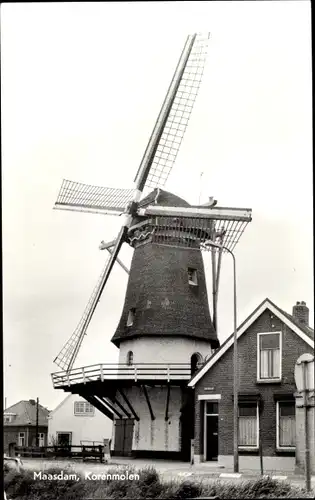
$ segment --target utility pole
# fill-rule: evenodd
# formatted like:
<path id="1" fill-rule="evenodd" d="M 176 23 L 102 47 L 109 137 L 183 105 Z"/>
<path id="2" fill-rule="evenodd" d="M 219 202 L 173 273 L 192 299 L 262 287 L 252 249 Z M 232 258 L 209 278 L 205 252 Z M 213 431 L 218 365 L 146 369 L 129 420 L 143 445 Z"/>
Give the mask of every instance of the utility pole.
<path id="1" fill-rule="evenodd" d="M 39 399 L 37 396 L 36 409 L 36 447 L 40 446 L 39 445 L 39 435 L 38 431 L 39 409 Z"/>

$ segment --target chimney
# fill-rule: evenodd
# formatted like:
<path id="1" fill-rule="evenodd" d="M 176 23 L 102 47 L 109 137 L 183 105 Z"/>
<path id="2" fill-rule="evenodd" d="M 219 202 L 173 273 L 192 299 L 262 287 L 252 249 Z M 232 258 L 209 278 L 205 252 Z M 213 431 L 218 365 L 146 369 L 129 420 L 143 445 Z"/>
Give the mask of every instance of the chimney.
<path id="1" fill-rule="evenodd" d="M 36 405 L 36 401 L 32 399 L 30 399 L 29 402 L 30 404 L 35 406 Z"/>
<path id="2" fill-rule="evenodd" d="M 296 305 L 293 306 L 293 309 L 292 314 L 294 318 L 298 320 L 301 324 L 309 325 L 309 310 L 304 301 L 300 301 L 302 302 L 296 302 Z"/>

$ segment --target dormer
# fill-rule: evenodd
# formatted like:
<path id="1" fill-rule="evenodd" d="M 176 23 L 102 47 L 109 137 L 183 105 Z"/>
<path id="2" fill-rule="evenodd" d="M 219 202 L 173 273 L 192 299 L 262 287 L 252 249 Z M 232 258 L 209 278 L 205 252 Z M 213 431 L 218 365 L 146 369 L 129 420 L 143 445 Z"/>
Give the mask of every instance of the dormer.
<path id="1" fill-rule="evenodd" d="M 17 414 L 16 413 L 6 412 L 4 414 L 4 424 L 7 424 L 13 422 L 16 417 Z"/>

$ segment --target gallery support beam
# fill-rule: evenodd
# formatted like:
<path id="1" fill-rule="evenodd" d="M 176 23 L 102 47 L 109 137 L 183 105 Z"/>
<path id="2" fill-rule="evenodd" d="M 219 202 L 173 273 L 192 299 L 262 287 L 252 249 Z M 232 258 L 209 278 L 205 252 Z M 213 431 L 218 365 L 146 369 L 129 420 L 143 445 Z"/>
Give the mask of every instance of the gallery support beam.
<path id="1" fill-rule="evenodd" d="M 170 392 L 170 384 L 168 384 L 167 389 L 166 407 L 165 412 L 165 421 L 168 421 L 169 417 L 169 408 Z"/>
<path id="2" fill-rule="evenodd" d="M 145 385 L 143 385 L 141 386 L 147 403 L 149 409 L 151 420 L 155 420 L 155 417 L 152 408 L 147 391 Z"/>
<path id="3" fill-rule="evenodd" d="M 114 416 L 112 412 L 103 404 L 98 400 L 97 400 L 95 396 L 87 395 L 83 393 L 80 393 L 82 394 L 78 394 L 82 397 L 88 402 L 111 420 L 113 421 L 114 420 Z"/>
<path id="4" fill-rule="evenodd" d="M 136 412 L 135 411 L 133 407 L 121 388 L 118 388 L 118 390 L 124 400 L 134 417 L 136 421 L 140 421 L 140 419 Z"/>
<path id="5" fill-rule="evenodd" d="M 128 418 L 130 419 L 131 417 L 131 415 L 118 400 L 117 398 L 113 398 L 114 405 L 115 403 L 124 413 L 127 417 Z"/>
<path id="6" fill-rule="evenodd" d="M 123 415 L 115 408 L 113 404 L 108 401 L 109 400 L 104 397 L 98 396 L 107 407 L 118 416 L 119 419 L 123 418 Z"/>

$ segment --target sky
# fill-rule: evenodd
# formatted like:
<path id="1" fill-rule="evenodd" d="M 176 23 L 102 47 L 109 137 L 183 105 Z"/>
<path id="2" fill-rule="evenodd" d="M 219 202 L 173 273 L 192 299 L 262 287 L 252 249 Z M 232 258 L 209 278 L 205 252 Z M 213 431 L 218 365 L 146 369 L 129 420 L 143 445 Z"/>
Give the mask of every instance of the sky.
<path id="1" fill-rule="evenodd" d="M 310 309 L 310 320 L 313 325 L 312 114 L 311 19 L 310 1 L 299 1 L 199 2 L 2 3 L 1 25 L 3 305 L 5 395 L 9 406 L 20 400 L 39 397 L 41 404 L 52 410 L 66 395 L 52 388 L 51 373 L 60 370 L 52 361 L 77 325 L 103 267 L 105 256 L 98 248 L 100 241 L 114 239 L 121 225 L 119 217 L 52 210 L 63 178 L 96 185 L 132 188 L 134 178 L 187 35 L 196 32 L 210 32 L 208 56 L 202 84 L 180 151 L 166 188 L 192 203 L 204 202 L 213 195 L 219 205 L 252 208 L 252 219 L 236 248 L 238 323 L 242 322 L 265 297 L 290 313 L 296 301 L 305 300 Z M 124 270 L 116 264 L 101 299 L 77 360 L 76 366 L 118 361 L 118 350 L 110 341 L 121 314 L 128 277 Z M 218 313 L 218 335 L 221 342 L 233 331 L 233 290 L 231 257 L 225 254 L 222 267 Z M 129 266 L 133 250 L 122 248 L 121 259 Z M 210 275 L 210 255 L 204 254 L 207 279 Z M 208 280 L 210 301 L 212 283 Z"/>

